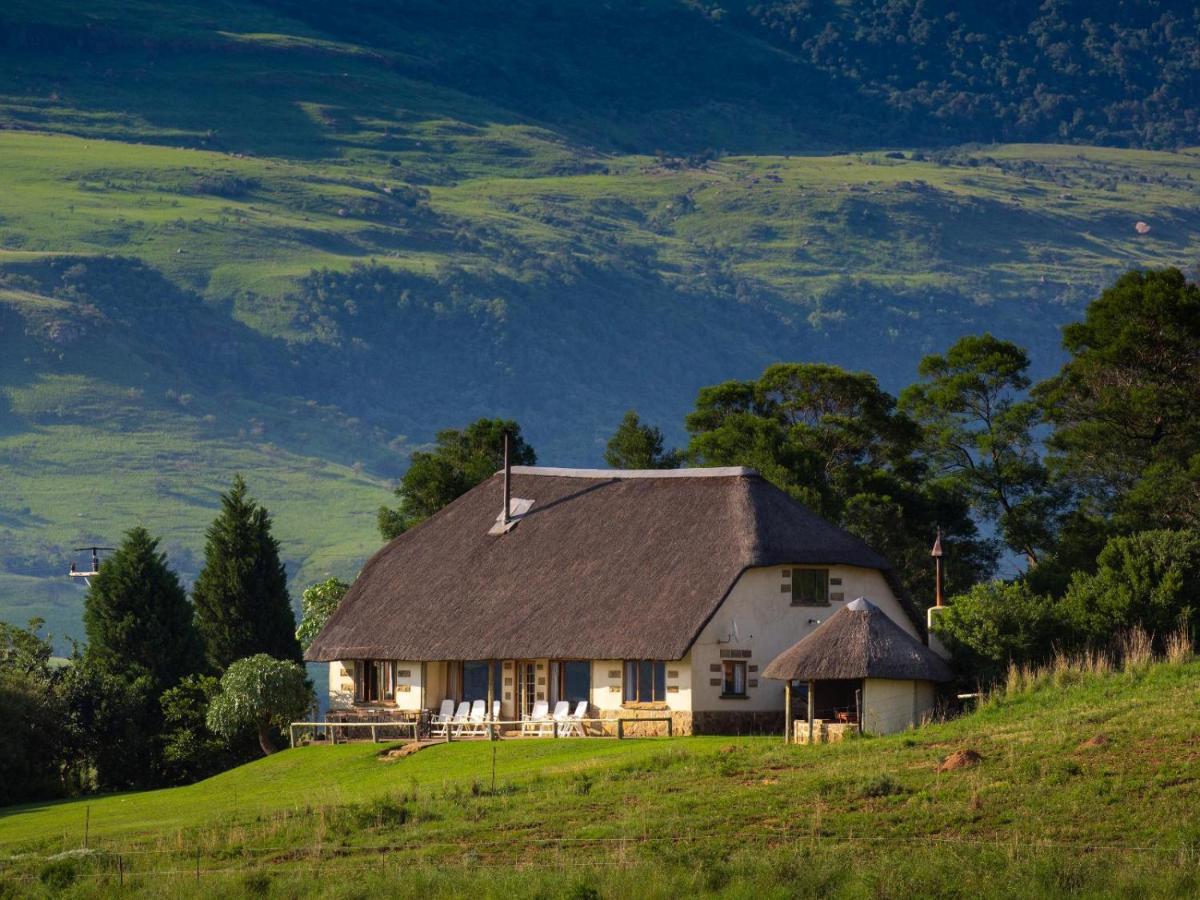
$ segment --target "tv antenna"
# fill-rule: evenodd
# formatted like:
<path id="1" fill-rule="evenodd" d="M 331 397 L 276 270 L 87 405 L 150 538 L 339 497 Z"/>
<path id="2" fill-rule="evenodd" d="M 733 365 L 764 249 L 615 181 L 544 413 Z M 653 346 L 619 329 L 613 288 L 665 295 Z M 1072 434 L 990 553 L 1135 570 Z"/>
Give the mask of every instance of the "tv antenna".
<path id="1" fill-rule="evenodd" d="M 72 548 L 75 553 L 90 551 L 90 571 L 80 571 L 75 562 L 72 562 L 68 573 L 71 578 L 81 578 L 86 585 L 90 586 L 90 578 L 99 574 L 99 551 L 111 552 L 117 548 L 93 546 L 89 547 Z"/>

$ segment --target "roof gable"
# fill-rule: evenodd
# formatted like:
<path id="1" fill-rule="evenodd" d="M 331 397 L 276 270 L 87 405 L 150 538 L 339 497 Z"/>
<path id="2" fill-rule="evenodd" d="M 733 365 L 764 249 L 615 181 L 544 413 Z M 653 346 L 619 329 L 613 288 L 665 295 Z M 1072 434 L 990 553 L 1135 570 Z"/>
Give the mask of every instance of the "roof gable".
<path id="1" fill-rule="evenodd" d="M 887 563 L 856 537 L 829 524 L 748 469 L 639 472 L 513 468 L 512 495 L 533 503 L 506 534 L 489 534 L 502 505 L 502 477 L 499 473 L 385 546 L 372 557 L 306 656 L 311 660 L 390 658 L 412 660 L 545 657 L 674 659 L 682 657 L 746 568 L 785 564 L 846 564 L 887 570 Z"/>

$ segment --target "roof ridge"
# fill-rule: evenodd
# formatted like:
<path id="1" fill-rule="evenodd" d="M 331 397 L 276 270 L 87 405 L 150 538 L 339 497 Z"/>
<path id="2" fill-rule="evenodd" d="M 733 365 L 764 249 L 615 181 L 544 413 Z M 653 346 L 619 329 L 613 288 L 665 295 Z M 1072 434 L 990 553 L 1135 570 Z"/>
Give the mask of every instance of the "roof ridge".
<path id="1" fill-rule="evenodd" d="M 759 476 L 758 470 L 743 466 L 715 467 L 699 467 L 672 469 L 606 469 L 528 466 L 521 465 L 510 468 L 513 474 L 541 476 L 599 479 L 666 478 L 709 478 Z M 498 470 L 496 474 L 502 474 L 503 470 Z"/>

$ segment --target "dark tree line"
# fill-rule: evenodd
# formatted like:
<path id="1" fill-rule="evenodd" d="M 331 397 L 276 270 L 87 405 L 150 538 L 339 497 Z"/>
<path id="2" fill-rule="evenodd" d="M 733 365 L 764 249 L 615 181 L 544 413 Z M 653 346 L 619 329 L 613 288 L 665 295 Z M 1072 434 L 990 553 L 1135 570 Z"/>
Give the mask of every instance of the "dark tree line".
<path id="1" fill-rule="evenodd" d="M 849 4 L 828 0 L 752 0 L 729 5 L 730 20 L 756 31 L 865 97 L 880 102 L 913 130 L 925 134 L 939 130 L 949 141 L 1076 141 L 1136 146 L 1169 147 L 1195 143 L 1200 122 L 1195 114 L 1200 67 L 1200 31 L 1196 6 L 1170 0 L 1139 0 L 1118 4 L 1099 4 L 1085 0 L 1061 0 L 964 3 L 953 0 L 878 0 Z"/>
<path id="2" fill-rule="evenodd" d="M 91 580 L 85 599 L 84 620 L 87 643 L 63 666 L 51 666 L 51 645 L 36 620 L 24 629 L 0 623 L 0 715 L 15 725 L 0 742 L 8 742 L 0 756 L 0 803 L 79 791 L 142 788 L 193 780 L 253 756 L 256 739 L 265 747 L 271 745 L 253 721 L 242 731 L 224 725 L 241 720 L 227 716 L 210 724 L 210 709 L 233 690 L 221 682 L 228 668 L 241 665 L 239 689 L 263 676 L 279 684 L 279 665 L 291 673 L 281 708 L 298 713 L 296 696 L 312 697 L 299 664 L 302 658 L 284 572 L 268 512 L 248 496 L 240 475 L 221 500 L 221 510 L 208 530 L 204 564 L 190 600 L 151 533 L 139 526 L 132 529 Z M 242 665 L 266 653 L 272 665 Z"/>

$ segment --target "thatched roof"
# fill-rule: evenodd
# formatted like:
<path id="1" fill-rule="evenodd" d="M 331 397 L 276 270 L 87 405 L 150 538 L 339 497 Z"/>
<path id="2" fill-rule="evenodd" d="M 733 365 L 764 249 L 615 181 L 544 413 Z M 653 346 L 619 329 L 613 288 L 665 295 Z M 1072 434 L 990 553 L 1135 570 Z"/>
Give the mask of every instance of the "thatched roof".
<path id="1" fill-rule="evenodd" d="M 513 467 L 513 509 L 521 509 L 518 499 L 533 503 L 508 532 L 490 534 L 502 508 L 503 478 L 500 472 L 381 549 L 372 557 L 305 657 L 312 661 L 369 658 L 416 660 L 499 658 L 682 658 L 745 568 L 793 564 L 844 564 L 887 570 L 887 562 L 857 538 L 825 521 L 747 468 L 646 471 L 573 470 Z"/>
<path id="2" fill-rule="evenodd" d="M 803 639 L 771 661 L 762 672 L 763 676 L 770 679 L 807 681 L 872 678 L 944 682 L 952 680 L 953 676 L 944 660 L 901 628 L 884 612 L 868 600 L 859 598 L 846 605 Z"/>

